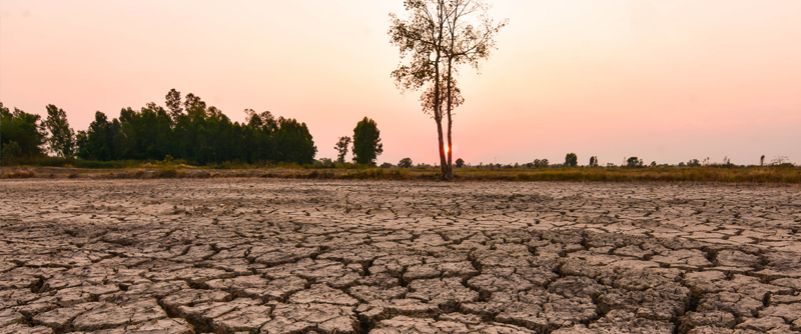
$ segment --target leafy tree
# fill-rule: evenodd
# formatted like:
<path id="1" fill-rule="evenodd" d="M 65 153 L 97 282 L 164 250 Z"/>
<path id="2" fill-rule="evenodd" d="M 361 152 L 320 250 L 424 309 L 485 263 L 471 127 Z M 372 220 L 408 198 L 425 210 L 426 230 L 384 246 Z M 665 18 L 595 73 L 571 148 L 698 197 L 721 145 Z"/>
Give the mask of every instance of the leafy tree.
<path id="1" fill-rule="evenodd" d="M 278 161 L 292 162 L 300 164 L 309 164 L 313 162 L 317 149 L 314 144 L 313 139 L 305 123 L 300 123 L 294 119 L 279 118 L 278 124 L 278 128 L 275 135 L 277 150 Z"/>
<path id="2" fill-rule="evenodd" d="M 463 159 L 462 158 L 458 158 L 455 162 L 455 166 L 458 168 L 460 168 L 464 167 L 465 163 Z"/>
<path id="3" fill-rule="evenodd" d="M 218 163 L 229 161 L 262 162 L 292 162 L 304 164 L 312 163 L 317 150 L 306 124 L 292 119 L 276 118 L 268 111 L 257 113 L 251 109 L 245 110 L 248 115 L 246 123 L 233 122 L 216 107 L 207 105 L 200 97 L 190 93 L 182 102 L 179 93 L 173 89 L 166 96 L 167 109 L 151 102 L 137 111 L 130 107 L 122 109 L 118 118 L 110 119 L 101 112 L 96 112 L 94 120 L 87 130 L 78 132 L 77 137 L 67 123 L 65 112 L 52 105 L 48 105 L 48 119 L 40 123 L 40 117 L 17 110 L 12 113 L 0 103 L 0 157 L 6 161 L 13 152 L 13 157 L 42 155 L 41 147 L 46 137 L 45 127 L 52 135 L 47 140 L 53 151 L 62 156 L 71 157 L 76 154 L 80 159 L 105 160 L 125 159 L 136 160 L 163 160 L 175 158 L 199 164 Z"/>
<path id="4" fill-rule="evenodd" d="M 345 158 L 348 152 L 348 149 L 352 138 L 345 136 L 341 137 L 340 137 L 334 148 L 336 149 L 338 153 L 337 158 L 337 162 L 343 164 L 341 163 L 345 163 Z"/>
<path id="5" fill-rule="evenodd" d="M 589 166 L 592 167 L 598 167 L 599 163 L 598 162 L 598 158 L 595 156 L 591 156 L 589 162 Z"/>
<path id="6" fill-rule="evenodd" d="M 760 166 L 764 166 L 765 159 L 765 155 L 761 155 L 760 160 Z"/>
<path id="7" fill-rule="evenodd" d="M 375 121 L 366 117 L 364 117 L 356 126 L 354 129 L 353 140 L 353 149 L 354 161 L 359 164 L 370 165 L 374 165 L 377 157 L 379 155 L 383 152 L 383 146 L 380 137 L 380 132 Z"/>
<path id="8" fill-rule="evenodd" d="M 153 103 L 149 103 L 138 112 L 129 107 L 121 110 L 119 119 L 120 125 L 120 141 L 122 145 L 119 157 L 124 159 L 147 160 L 162 160 L 168 154 L 173 153 L 170 146 L 171 132 L 171 119 L 165 109 Z M 203 142 L 195 144 L 203 145 Z"/>
<path id="9" fill-rule="evenodd" d="M 486 16 L 486 6 L 481 0 L 405 0 L 404 4 L 409 17 L 402 19 L 392 13 L 392 25 L 389 31 L 391 43 L 398 47 L 402 61 L 407 61 L 391 73 L 398 86 L 404 89 L 424 90 L 421 98 L 423 111 L 432 115 L 436 125 L 438 138 L 438 149 L 442 179 L 449 180 L 453 178 L 452 159 L 452 123 L 454 109 L 464 102 L 457 85 L 456 77 L 460 66 L 467 64 L 477 67 L 480 61 L 488 57 L 495 44 L 494 37 L 504 24 L 497 24 Z M 443 120 L 447 121 L 443 130 Z"/>
<path id="10" fill-rule="evenodd" d="M 691 159 L 687 162 L 686 166 L 691 167 L 699 167 L 701 166 L 701 162 L 697 159 Z"/>
<path id="11" fill-rule="evenodd" d="M 412 159 L 407 157 L 400 160 L 398 164 L 398 167 L 403 168 L 410 168 L 413 166 L 413 162 Z"/>
<path id="12" fill-rule="evenodd" d="M 644 164 L 643 160 L 637 157 L 629 157 L 626 161 L 626 166 L 629 167 L 642 167 Z"/>
<path id="13" fill-rule="evenodd" d="M 574 153 L 568 153 L 565 158 L 565 166 L 568 167 L 576 167 L 578 164 L 578 159 L 576 154 Z"/>
<path id="14" fill-rule="evenodd" d="M 177 123 L 179 119 L 183 112 L 183 108 L 181 106 L 181 96 L 180 92 L 175 89 L 171 89 L 165 97 L 165 103 L 169 111 L 170 116 L 173 122 L 173 123 Z"/>
<path id="15" fill-rule="evenodd" d="M 83 159 L 100 160 L 104 161 L 109 160 L 113 160 L 118 158 L 115 147 L 115 138 L 118 134 L 117 129 L 108 119 L 104 113 L 97 111 L 95 114 L 95 120 L 91 123 L 86 131 L 79 131 L 77 138 L 78 150 L 78 157 Z"/>
<path id="16" fill-rule="evenodd" d="M 63 109 L 58 108 L 54 105 L 50 104 L 46 108 L 48 116 L 44 123 L 49 133 L 48 142 L 50 149 L 60 157 L 70 159 L 74 157 L 75 151 L 75 136 L 74 132 L 70 127 Z"/>
<path id="17" fill-rule="evenodd" d="M 0 102 L 0 159 L 6 161 L 21 158 L 31 158 L 43 155 L 42 145 L 45 143 L 46 135 L 44 126 L 39 115 L 30 114 L 16 108 L 12 112 Z"/>
<path id="18" fill-rule="evenodd" d="M 536 168 L 545 168 L 549 167 L 549 163 L 548 159 L 535 159 L 533 162 L 533 166 Z"/>
<path id="19" fill-rule="evenodd" d="M 245 153 L 249 156 L 246 160 L 250 162 L 258 161 L 262 162 L 269 161 L 278 161 L 277 156 L 277 150 L 274 137 L 278 127 L 278 123 L 270 111 L 265 111 L 257 113 L 251 109 L 246 109 L 247 116 L 245 131 L 245 137 L 248 143 L 249 151 Z"/>

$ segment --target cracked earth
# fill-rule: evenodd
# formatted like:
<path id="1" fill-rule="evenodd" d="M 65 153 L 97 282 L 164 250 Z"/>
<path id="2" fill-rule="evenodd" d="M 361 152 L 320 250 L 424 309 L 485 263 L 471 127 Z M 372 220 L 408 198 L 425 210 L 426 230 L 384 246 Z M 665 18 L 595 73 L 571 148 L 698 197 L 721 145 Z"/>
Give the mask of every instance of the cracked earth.
<path id="1" fill-rule="evenodd" d="M 0 182 L 0 333 L 586 333 L 801 333 L 801 187 L 779 186 L 568 183 L 442 183 L 268 180 L 264 179 L 205 179 L 201 180 L 29 180 Z"/>

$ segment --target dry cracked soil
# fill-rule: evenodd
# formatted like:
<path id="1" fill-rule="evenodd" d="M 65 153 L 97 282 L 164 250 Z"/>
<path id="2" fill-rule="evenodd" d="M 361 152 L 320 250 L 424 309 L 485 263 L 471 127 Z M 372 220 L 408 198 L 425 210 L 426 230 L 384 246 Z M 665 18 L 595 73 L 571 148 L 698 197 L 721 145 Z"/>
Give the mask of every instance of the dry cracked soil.
<path id="1" fill-rule="evenodd" d="M 588 333 L 801 333 L 801 188 L 797 186 L 654 184 L 453 182 L 303 181 L 266 179 L 207 179 L 199 180 L 39 180 L 1 181 L 0 191 L 0 333 Z"/>

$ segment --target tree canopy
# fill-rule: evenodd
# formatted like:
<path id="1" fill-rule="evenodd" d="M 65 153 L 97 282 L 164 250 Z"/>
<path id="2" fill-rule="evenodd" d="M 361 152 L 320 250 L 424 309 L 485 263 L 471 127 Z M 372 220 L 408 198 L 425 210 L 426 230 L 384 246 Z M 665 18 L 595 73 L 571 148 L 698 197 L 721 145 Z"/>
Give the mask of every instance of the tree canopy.
<path id="1" fill-rule="evenodd" d="M 0 102 L 0 160 L 5 161 L 9 161 L 20 158 L 31 158 L 43 155 L 42 145 L 45 143 L 46 134 L 44 125 L 39 115 L 31 114 L 16 108 L 12 112 Z"/>
<path id="2" fill-rule="evenodd" d="M 377 156 L 383 153 L 383 144 L 381 143 L 380 134 L 377 124 L 374 120 L 364 117 L 356 126 L 354 129 L 353 140 L 353 149 L 354 161 L 359 164 L 374 165 Z"/>
<path id="3" fill-rule="evenodd" d="M 47 116 L 44 124 L 50 134 L 47 140 L 51 151 L 60 157 L 69 159 L 74 157 L 75 149 L 75 135 L 67 120 L 65 111 L 52 104 L 46 106 Z"/>
<path id="4" fill-rule="evenodd" d="M 12 113 L 0 103 L 0 136 L 3 159 L 40 157 L 44 155 L 42 147 L 45 142 L 58 157 L 70 159 L 76 156 L 81 159 L 106 161 L 115 160 L 162 160 L 169 157 L 197 164 L 219 163 L 230 161 L 253 163 L 287 162 L 302 164 L 313 163 L 317 150 L 307 125 L 294 119 L 281 117 L 277 119 L 268 111 L 257 113 L 251 109 L 246 109 L 247 121 L 243 123 L 233 122 L 216 107 L 207 105 L 200 97 L 190 93 L 182 100 L 180 92 L 173 88 L 165 97 L 166 109 L 155 103 L 149 103 L 138 110 L 128 107 L 121 110 L 118 118 L 112 119 L 102 112 L 96 111 L 94 120 L 86 130 L 74 132 L 67 121 L 66 112 L 54 105 L 47 105 L 47 119 L 42 121 L 39 115 L 28 114 L 16 109 Z"/>

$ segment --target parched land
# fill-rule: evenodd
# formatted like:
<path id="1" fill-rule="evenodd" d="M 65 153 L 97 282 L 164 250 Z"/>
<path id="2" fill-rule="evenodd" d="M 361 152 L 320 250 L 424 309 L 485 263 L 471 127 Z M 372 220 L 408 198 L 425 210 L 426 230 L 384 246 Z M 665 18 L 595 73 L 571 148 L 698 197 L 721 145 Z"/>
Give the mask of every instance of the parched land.
<path id="1" fill-rule="evenodd" d="M 149 180 L 25 180 L 0 182 L 0 333 L 237 333 L 742 333 L 801 333 L 801 186 L 599 183 L 310 181 L 267 179 L 211 179 Z"/>

